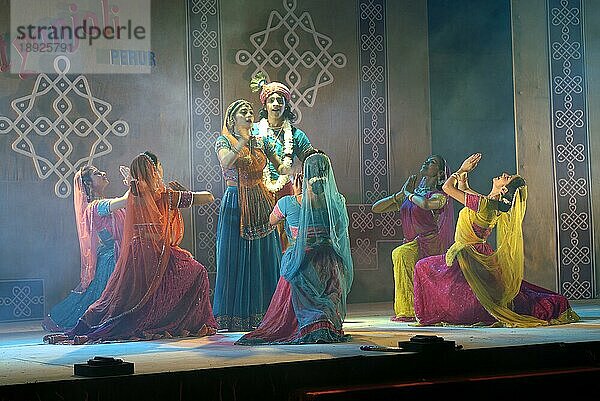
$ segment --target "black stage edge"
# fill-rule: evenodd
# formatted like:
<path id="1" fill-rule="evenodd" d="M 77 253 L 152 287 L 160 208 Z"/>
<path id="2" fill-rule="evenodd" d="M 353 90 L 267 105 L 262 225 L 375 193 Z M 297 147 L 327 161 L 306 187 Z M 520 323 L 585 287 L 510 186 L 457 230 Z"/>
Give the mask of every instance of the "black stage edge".
<path id="1" fill-rule="evenodd" d="M 0 401 L 41 400 L 141 400 L 145 401 L 230 400 L 324 401 L 353 400 L 407 400 L 406 396 L 451 396 L 463 399 L 500 398 L 523 399 L 527 393 L 538 399 L 559 399 L 566 392 L 575 397 L 596 390 L 600 376 L 600 341 L 596 342 L 556 343 L 436 352 L 398 353 L 366 351 L 360 356 L 336 359 L 209 369 L 166 373 L 95 378 L 75 378 L 68 380 L 25 384 L 0 387 Z"/>

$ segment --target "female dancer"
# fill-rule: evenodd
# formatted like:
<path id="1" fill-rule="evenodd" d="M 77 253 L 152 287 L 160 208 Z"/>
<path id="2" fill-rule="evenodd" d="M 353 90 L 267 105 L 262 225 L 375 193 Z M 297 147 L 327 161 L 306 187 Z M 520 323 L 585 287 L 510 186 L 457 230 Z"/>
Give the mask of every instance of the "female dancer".
<path id="1" fill-rule="evenodd" d="M 522 232 L 522 221 L 525 213 L 527 198 L 527 185 L 521 176 L 504 173 L 492 179 L 492 189 L 486 197 L 468 188 L 467 174 L 476 167 L 482 156 L 478 153 L 467 158 L 456 173 L 452 174 L 444 184 L 443 189 L 451 197 L 465 205 L 459 215 L 455 235 L 455 242 L 444 255 L 433 256 L 420 260 L 415 267 L 414 283 L 415 293 L 415 314 L 420 325 L 445 324 L 470 325 L 478 324 L 511 327 L 526 327 L 573 322 L 579 319 L 564 296 L 540 287 L 523 280 L 524 268 L 524 256 Z M 486 241 L 493 228 L 497 228 L 497 246 L 495 251 Z M 464 181 L 463 189 L 456 187 L 456 182 Z"/>
<path id="2" fill-rule="evenodd" d="M 127 201 L 128 191 L 122 197 L 114 198 L 106 198 L 104 192 L 109 182 L 105 172 L 93 166 L 85 166 L 74 175 L 74 207 L 81 254 L 81 277 L 79 285 L 62 301 L 53 307 L 42 323 L 43 328 L 48 331 L 57 332 L 65 331 L 75 326 L 78 320 L 92 303 L 98 299 L 105 288 L 109 278 L 113 271 L 118 257 L 123 231 L 125 216 L 125 206 Z"/>
<path id="3" fill-rule="evenodd" d="M 187 251 L 178 246 L 184 235 L 184 226 L 180 208 L 212 202 L 214 198 L 209 192 L 194 192 L 174 190 L 163 185 L 163 168 L 156 155 L 147 151 L 133 159 L 130 169 L 131 179 L 121 253 L 114 271 L 101 297 L 87 309 L 74 328 L 63 335 L 46 336 L 44 340 L 51 343 L 72 342 L 77 344 L 121 340 L 141 340 L 161 338 L 210 335 L 216 333 L 217 324 L 213 316 L 209 296 L 209 283 L 206 269 Z M 169 185 L 179 187 L 175 182 Z"/>
<path id="4" fill-rule="evenodd" d="M 392 255 L 394 278 L 394 308 L 395 316 L 390 320 L 399 321 L 415 321 L 413 289 L 413 274 L 415 265 L 420 258 L 444 253 L 452 243 L 452 237 L 454 229 L 454 216 L 452 200 L 448 201 L 447 196 L 440 188 L 449 174 L 449 170 L 444 159 L 438 155 L 432 155 L 423 162 L 420 172 L 422 176 L 419 185 L 415 188 L 416 176 L 412 175 L 408 178 L 400 192 L 376 202 L 372 208 L 373 212 L 378 213 L 399 210 L 404 239 L 402 244 L 393 250 Z"/>
<path id="5" fill-rule="evenodd" d="M 239 339 L 236 344 L 248 345 L 263 344 L 293 344 L 342 342 L 348 340 L 342 327 L 346 314 L 346 301 L 353 279 L 353 264 L 351 256 L 348 232 L 348 217 L 344 197 L 338 192 L 329 158 L 322 153 L 314 153 L 305 159 L 302 179 L 296 176 L 296 188 L 303 187 L 300 195 L 281 197 L 271 216 L 271 224 L 285 219 L 291 244 L 282 259 L 281 274 L 277 289 L 264 319 L 258 328 Z"/>
<path id="6" fill-rule="evenodd" d="M 289 173 L 288 168 L 283 165 L 274 151 L 271 142 L 264 138 L 252 135 L 252 127 L 254 116 L 252 105 L 246 100 L 238 99 L 227 108 L 222 134 L 217 139 L 215 147 L 227 186 L 221 202 L 217 233 L 217 273 L 214 300 L 214 313 L 221 328 L 233 331 L 247 331 L 257 326 L 262 319 L 275 289 L 279 275 L 279 266 L 281 258 L 281 246 L 275 228 L 269 224 L 269 215 L 274 205 L 274 197 L 266 188 L 263 182 L 263 171 L 269 159 L 281 174 Z"/>

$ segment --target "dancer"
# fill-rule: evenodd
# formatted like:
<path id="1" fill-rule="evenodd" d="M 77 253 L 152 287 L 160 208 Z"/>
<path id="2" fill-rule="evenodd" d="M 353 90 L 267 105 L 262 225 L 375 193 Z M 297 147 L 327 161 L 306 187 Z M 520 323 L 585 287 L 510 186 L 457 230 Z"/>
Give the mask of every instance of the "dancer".
<path id="1" fill-rule="evenodd" d="M 75 174 L 73 187 L 75 216 L 81 255 L 81 276 L 79 285 L 62 301 L 53 307 L 42 323 L 43 329 L 53 332 L 61 332 L 73 328 L 79 319 L 91 304 L 99 298 L 106 286 L 108 280 L 114 269 L 119 252 L 123 232 L 123 228 L 128 191 L 123 196 L 115 198 L 105 198 L 105 190 L 109 183 L 106 173 L 93 166 L 89 165 L 82 168 Z"/>
<path id="2" fill-rule="evenodd" d="M 492 189 L 486 197 L 468 187 L 467 174 L 475 168 L 481 159 L 481 154 L 477 153 L 468 157 L 462 164 L 459 170 L 450 176 L 443 186 L 443 190 L 450 196 L 465 205 L 459 215 L 455 235 L 455 241 L 445 255 L 433 256 L 420 260 L 415 267 L 414 286 L 415 290 L 415 312 L 418 322 L 422 325 L 446 324 L 467 325 L 493 325 L 509 327 L 529 327 L 573 322 L 579 320 L 579 316 L 572 310 L 567 299 L 561 295 L 523 280 L 524 266 L 524 254 L 522 232 L 522 221 L 525 213 L 527 198 L 527 185 L 521 176 L 504 173 L 492 179 Z M 497 230 L 497 249 L 493 249 L 486 241 L 495 226 Z M 464 190 L 455 186 L 458 180 L 464 180 Z"/>
<path id="3" fill-rule="evenodd" d="M 279 275 L 279 266 L 282 254 L 280 242 L 274 227 L 269 224 L 269 215 L 275 203 L 273 195 L 266 188 L 262 180 L 267 159 L 271 161 L 280 174 L 289 174 L 289 167 L 283 165 L 273 149 L 271 142 L 265 138 L 251 135 L 254 116 L 252 105 L 246 100 L 240 99 L 233 102 L 227 109 L 222 134 L 217 139 L 215 147 L 227 186 L 221 202 L 217 232 L 217 273 L 214 300 L 214 313 L 221 328 L 231 331 L 247 331 L 257 326 L 262 319 L 275 289 Z"/>
<path id="4" fill-rule="evenodd" d="M 258 73 L 252 80 L 250 86 L 253 92 L 260 92 L 260 101 L 263 107 L 259 112 L 259 121 L 254 128 L 258 130 L 258 135 L 264 138 L 269 138 L 273 143 L 275 151 L 282 162 L 289 169 L 293 166 L 294 157 L 303 162 L 313 148 L 306 134 L 300 129 L 292 125 L 296 121 L 296 116 L 291 107 L 291 92 L 287 86 L 279 82 L 269 82 L 263 73 Z M 293 194 L 292 184 L 288 175 L 279 173 L 274 164 L 269 162 L 263 172 L 263 180 L 268 190 L 274 194 L 276 201 L 283 196 Z M 286 249 L 289 244 L 283 224 L 278 224 L 277 229 L 281 240 L 282 250 Z"/>
<path id="5" fill-rule="evenodd" d="M 163 185 L 163 168 L 157 156 L 147 150 L 133 160 L 130 168 L 131 180 L 121 252 L 114 271 L 101 297 L 87 309 L 74 328 L 63 335 L 46 336 L 45 341 L 52 343 L 73 342 L 77 344 L 122 340 L 145 340 L 161 338 L 210 335 L 215 333 L 217 328 L 209 298 L 209 283 L 206 269 L 187 251 L 178 246 L 184 235 L 184 225 L 179 208 L 205 204 L 213 201 L 213 196 L 208 192 L 177 191 Z M 173 182 L 169 186 L 180 188 L 179 183 Z"/>
<path id="6" fill-rule="evenodd" d="M 401 191 L 383 199 L 375 203 L 372 208 L 373 212 L 378 213 L 399 210 L 404 239 L 403 244 L 392 250 L 392 255 L 394 278 L 394 308 L 395 316 L 390 320 L 399 321 L 415 321 L 413 289 L 413 279 L 414 267 L 418 260 L 428 256 L 437 255 L 445 252 L 451 244 L 454 227 L 454 215 L 452 201 L 448 201 L 446 194 L 440 189 L 450 172 L 444 159 L 438 155 L 432 155 L 423 162 L 420 171 L 422 177 L 415 189 L 416 175 L 411 175 L 405 183 Z"/>
<path id="7" fill-rule="evenodd" d="M 353 279 L 353 269 L 348 232 L 348 217 L 344 198 L 338 191 L 329 158 L 322 153 L 314 153 L 304 160 L 303 178 L 296 176 L 295 183 L 298 195 L 286 196 L 279 200 L 271 215 L 271 224 L 285 219 L 288 235 L 292 240 L 290 246 L 283 256 L 279 283 L 264 319 L 256 330 L 245 335 L 235 343 L 240 345 L 279 344 L 332 343 L 347 341 L 349 337 L 344 334 L 342 326 L 346 315 L 346 301 Z"/>

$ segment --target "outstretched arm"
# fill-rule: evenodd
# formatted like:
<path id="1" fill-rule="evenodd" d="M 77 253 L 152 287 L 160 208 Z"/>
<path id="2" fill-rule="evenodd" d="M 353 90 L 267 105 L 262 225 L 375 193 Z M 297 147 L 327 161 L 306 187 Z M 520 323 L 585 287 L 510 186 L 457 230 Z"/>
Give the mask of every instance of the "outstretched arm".
<path id="1" fill-rule="evenodd" d="M 214 196 L 208 191 L 200 191 L 196 192 L 190 191 L 183 185 L 176 181 L 169 181 L 169 188 L 173 189 L 173 194 L 176 195 L 177 202 L 173 201 L 174 205 L 170 205 L 176 208 L 178 208 L 194 206 L 203 205 L 214 202 Z M 185 201 L 186 196 L 189 197 L 191 193 L 191 201 Z"/>
<path id="2" fill-rule="evenodd" d="M 375 202 L 372 206 L 372 212 L 377 213 L 382 213 L 398 211 L 404 200 L 404 191 L 400 191 L 381 199 Z"/>
<path id="3" fill-rule="evenodd" d="M 115 211 L 126 207 L 129 194 L 129 190 L 128 190 L 120 197 L 114 198 L 109 200 L 109 202 L 110 212 Z"/>

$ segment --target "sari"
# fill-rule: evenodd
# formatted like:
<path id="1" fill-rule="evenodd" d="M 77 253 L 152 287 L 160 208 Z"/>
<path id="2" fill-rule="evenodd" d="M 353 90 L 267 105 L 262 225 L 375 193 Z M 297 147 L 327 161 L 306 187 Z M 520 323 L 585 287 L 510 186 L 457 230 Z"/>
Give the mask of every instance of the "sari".
<path id="1" fill-rule="evenodd" d="M 206 269 L 187 251 L 179 247 L 184 233 L 184 226 L 180 208 L 191 206 L 193 198 L 192 192 L 175 191 L 165 187 L 157 167 L 146 154 L 141 154 L 132 161 L 131 168 L 132 183 L 128 203 L 121 252 L 113 273 L 101 297 L 87 309 L 74 328 L 65 333 L 66 340 L 79 344 L 118 341 L 148 340 L 162 338 L 210 335 L 216 333 L 217 324 L 213 316 L 209 295 L 209 283 Z"/>
<path id="2" fill-rule="evenodd" d="M 444 255 L 434 256 L 420 260 L 415 267 L 415 314 L 420 325 L 489 325 L 507 327 L 531 327 L 576 322 L 580 318 L 571 308 L 567 299 L 562 295 L 535 285 L 524 280 L 524 257 L 522 223 L 526 208 L 527 186 L 522 186 L 515 194 L 511 209 L 507 212 L 499 212 L 498 202 L 467 192 L 465 206 L 460 212 L 457 224 L 454 243 Z M 487 240 L 493 228 L 497 228 L 497 248 L 493 249 Z"/>
<path id="3" fill-rule="evenodd" d="M 285 216 L 289 235 L 292 240 L 282 259 L 281 274 L 276 291 L 263 320 L 258 328 L 240 338 L 236 343 L 241 345 L 331 343 L 348 341 L 349 336 L 345 335 L 342 328 L 346 313 L 346 300 L 353 281 L 353 269 L 348 232 L 348 217 L 344 197 L 338 192 L 328 156 L 318 153 L 307 157 L 304 163 L 303 195 L 301 206 L 292 195 L 279 199 L 275 212 Z"/>
<path id="4" fill-rule="evenodd" d="M 273 152 L 269 141 L 253 135 L 252 141 L 239 152 L 239 156 L 232 168 L 223 169 L 224 180 L 238 184 L 227 186 L 221 200 L 216 238 L 216 258 L 217 272 L 214 297 L 214 313 L 220 328 L 232 331 L 247 331 L 257 327 L 263 318 L 276 287 L 277 283 L 282 252 L 276 228 L 269 225 L 269 215 L 275 203 L 273 196 L 266 188 L 262 180 L 268 156 Z M 238 138 L 224 126 L 223 133 L 217 139 L 215 146 L 216 153 L 225 148 L 229 150 L 238 143 Z"/>
<path id="5" fill-rule="evenodd" d="M 43 329 L 53 332 L 62 332 L 74 327 L 87 308 L 101 296 L 114 269 L 119 253 L 125 217 L 125 209 L 119 209 L 111 213 L 109 199 L 95 199 L 89 202 L 82 182 L 81 171 L 77 171 L 74 178 L 74 208 L 80 248 L 81 267 L 80 272 L 80 283 L 64 300 L 54 306 L 47 315 L 42 323 Z"/>
<path id="6" fill-rule="evenodd" d="M 452 200 L 448 201 L 446 196 L 442 191 L 435 189 L 426 192 L 423 197 L 430 200 L 436 199 L 444 205 L 438 210 L 427 210 L 420 207 L 407 198 L 405 198 L 400 208 L 400 215 L 404 239 L 403 244 L 392 250 L 392 257 L 394 277 L 394 309 L 395 315 L 391 320 L 398 321 L 414 321 L 413 272 L 417 261 L 425 257 L 444 253 L 452 243 L 452 235 L 454 227 L 454 216 Z"/>

